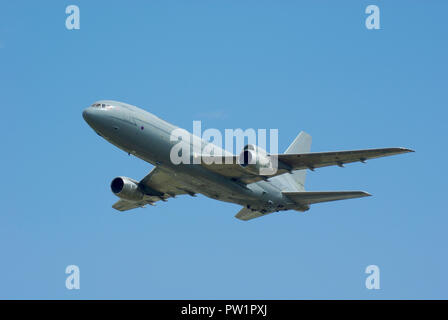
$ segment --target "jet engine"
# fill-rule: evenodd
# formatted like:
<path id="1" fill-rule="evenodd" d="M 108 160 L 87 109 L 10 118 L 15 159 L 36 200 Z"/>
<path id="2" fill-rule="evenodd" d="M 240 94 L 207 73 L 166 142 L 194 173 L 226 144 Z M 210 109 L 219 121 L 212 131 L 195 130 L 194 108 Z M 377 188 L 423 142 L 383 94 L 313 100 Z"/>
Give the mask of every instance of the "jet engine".
<path id="1" fill-rule="evenodd" d="M 143 199 L 144 193 L 140 189 L 137 181 L 130 178 L 124 177 L 118 177 L 113 179 L 111 183 L 111 189 L 114 194 L 119 197 L 125 200 L 134 201 L 138 201 Z"/>
<path id="2" fill-rule="evenodd" d="M 266 151 L 259 147 L 254 145 L 249 144 L 245 146 L 239 156 L 239 165 L 247 171 L 254 174 L 258 175 L 260 174 L 265 175 L 269 175 L 270 170 L 272 172 L 273 164 L 269 156 Z"/>

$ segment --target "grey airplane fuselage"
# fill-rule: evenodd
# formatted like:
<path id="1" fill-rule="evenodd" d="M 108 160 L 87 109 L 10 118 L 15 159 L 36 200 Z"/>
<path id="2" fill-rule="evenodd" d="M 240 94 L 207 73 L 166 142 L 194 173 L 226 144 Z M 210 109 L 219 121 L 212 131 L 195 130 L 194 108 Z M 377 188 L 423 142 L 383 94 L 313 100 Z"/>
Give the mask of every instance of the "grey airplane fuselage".
<path id="1" fill-rule="evenodd" d="M 281 194 L 281 190 L 269 181 L 260 181 L 246 185 L 242 183 L 208 170 L 202 164 L 173 164 L 170 158 L 171 149 L 178 141 L 171 141 L 172 131 L 179 128 L 146 111 L 125 103 L 107 100 L 95 102 L 108 107 L 89 107 L 83 111 L 84 120 L 102 137 L 122 150 L 156 166 L 169 171 L 193 193 L 199 193 L 217 200 L 239 204 L 267 212 L 285 210 L 293 204 Z M 195 137 L 190 133 L 192 142 Z M 201 144 L 207 144 L 202 139 Z"/>

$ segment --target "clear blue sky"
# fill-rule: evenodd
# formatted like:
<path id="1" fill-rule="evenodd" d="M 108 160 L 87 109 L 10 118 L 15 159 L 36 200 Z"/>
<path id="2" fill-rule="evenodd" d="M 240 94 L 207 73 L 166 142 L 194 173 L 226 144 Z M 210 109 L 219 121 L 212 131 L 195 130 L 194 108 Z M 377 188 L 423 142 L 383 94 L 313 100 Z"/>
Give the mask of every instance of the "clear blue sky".
<path id="1" fill-rule="evenodd" d="M 154 299 L 185 298 L 330 299 L 447 298 L 447 228 L 446 141 L 448 52 L 446 15 L 448 7 L 447 1 L 136 1 L 131 4 L 120 1 L 2 1 L 0 5 L 0 83 L 2 155 L 0 234 L 0 298 L 145 298 Z M 81 117 L 82 110 L 98 99 L 115 99 L 136 105 L 191 131 L 193 120 L 203 120 L 203 128 L 279 128 L 279 146 L 282 151 L 302 129 L 313 135 L 312 151 L 324 151 L 401 146 L 416 149 L 416 153 L 352 164 L 344 168 L 325 168 L 308 173 L 307 190 L 366 190 L 374 197 L 316 205 L 306 214 L 291 212 L 275 214 L 246 223 L 233 218 L 239 206 L 204 198 L 182 197 L 128 214 L 119 214 L 110 207 L 117 199 L 109 190 L 110 181 L 120 174 L 140 180 L 153 166 L 125 154 L 96 135 Z M 366 30 L 364 9 L 371 3 L 381 7 L 381 30 Z M 372 263 L 381 269 L 381 291 L 366 290 L 364 269 Z M 65 7 L 76 3 L 81 11 L 81 30 L 69 31 L 65 28 Z M 65 268 L 72 263 L 81 268 L 81 290 L 65 289 Z"/>

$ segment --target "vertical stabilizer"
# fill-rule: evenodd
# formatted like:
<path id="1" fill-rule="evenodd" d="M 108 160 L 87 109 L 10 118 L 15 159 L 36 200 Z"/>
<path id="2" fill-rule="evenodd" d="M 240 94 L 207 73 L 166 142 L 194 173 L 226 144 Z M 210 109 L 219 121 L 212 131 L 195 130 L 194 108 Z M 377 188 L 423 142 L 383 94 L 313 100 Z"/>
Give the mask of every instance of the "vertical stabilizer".
<path id="1" fill-rule="evenodd" d="M 304 191 L 305 180 L 306 176 L 306 169 L 302 170 L 297 170 L 292 173 L 288 173 L 275 177 L 271 178 L 271 181 L 285 191 Z M 308 134 L 302 130 L 294 140 L 284 153 L 287 154 L 295 154 L 310 153 L 311 147 L 312 137 Z"/>

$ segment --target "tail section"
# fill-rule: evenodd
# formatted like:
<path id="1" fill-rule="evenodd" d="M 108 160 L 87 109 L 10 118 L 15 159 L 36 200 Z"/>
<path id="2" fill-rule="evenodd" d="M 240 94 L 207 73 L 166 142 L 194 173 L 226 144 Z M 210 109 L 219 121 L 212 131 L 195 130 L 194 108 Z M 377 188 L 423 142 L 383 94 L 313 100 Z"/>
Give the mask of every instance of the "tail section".
<path id="1" fill-rule="evenodd" d="M 363 191 L 317 191 L 307 192 L 304 191 L 300 192 L 282 192 L 284 196 L 291 200 L 294 204 L 291 209 L 299 211 L 307 211 L 310 205 L 318 203 L 357 198 L 367 197 L 371 195 Z M 234 216 L 237 218 L 246 221 L 266 215 L 273 212 L 271 211 L 265 212 L 255 211 L 251 209 L 244 207 Z"/>
<path id="2" fill-rule="evenodd" d="M 270 178 L 274 183 L 280 187 L 285 190 L 292 191 L 304 191 L 305 182 L 306 174 L 306 169 L 302 170 L 298 170 L 291 173 L 286 173 L 276 177 Z M 312 137 L 308 134 L 302 130 L 294 140 L 284 153 L 287 154 L 295 154 L 310 153 L 311 147 Z"/>
<path id="3" fill-rule="evenodd" d="M 308 205 L 323 202 L 327 202 L 332 201 L 349 199 L 366 197 L 371 195 L 363 191 L 314 191 L 312 192 L 282 192 L 283 194 L 294 202 L 299 205 Z"/>

